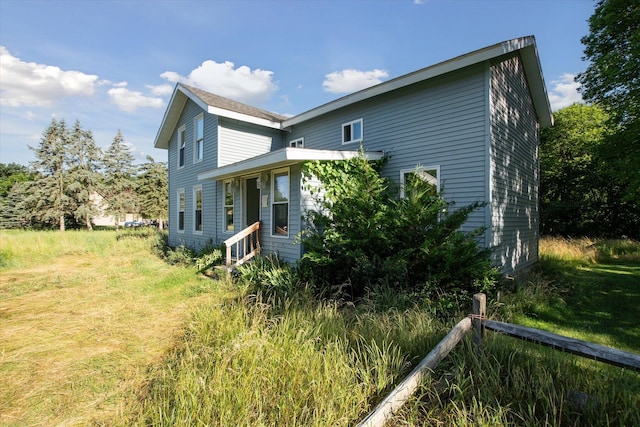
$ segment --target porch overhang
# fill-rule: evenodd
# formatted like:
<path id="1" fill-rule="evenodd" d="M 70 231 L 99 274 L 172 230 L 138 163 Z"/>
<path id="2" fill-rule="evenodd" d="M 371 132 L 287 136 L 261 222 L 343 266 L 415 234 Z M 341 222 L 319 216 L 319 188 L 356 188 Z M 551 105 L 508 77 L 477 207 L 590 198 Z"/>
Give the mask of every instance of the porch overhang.
<path id="1" fill-rule="evenodd" d="M 349 159 L 360 155 L 361 151 L 323 150 L 289 147 L 264 154 L 198 174 L 198 180 L 221 180 L 254 173 L 270 169 L 275 169 L 306 161 L 336 161 Z M 364 154 L 367 159 L 372 160 L 381 160 L 384 156 L 384 152 L 380 151 L 365 151 Z"/>

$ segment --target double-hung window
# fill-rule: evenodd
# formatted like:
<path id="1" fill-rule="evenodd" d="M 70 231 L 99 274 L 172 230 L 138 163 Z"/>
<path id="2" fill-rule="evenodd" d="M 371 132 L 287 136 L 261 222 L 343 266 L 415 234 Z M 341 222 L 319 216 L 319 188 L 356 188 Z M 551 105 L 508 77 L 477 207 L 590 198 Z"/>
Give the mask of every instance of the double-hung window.
<path id="1" fill-rule="evenodd" d="M 203 195 L 202 186 L 201 185 L 194 187 L 194 233 L 201 233 L 203 230 Z"/>
<path id="2" fill-rule="evenodd" d="M 271 217 L 272 221 L 272 235 L 285 237 L 289 235 L 289 178 L 289 172 L 287 168 L 286 170 L 274 171 L 272 175 L 272 213 Z"/>
<path id="3" fill-rule="evenodd" d="M 204 152 L 204 117 L 202 113 L 195 118 L 194 123 L 194 163 L 198 162 L 203 160 Z"/>
<path id="4" fill-rule="evenodd" d="M 359 119 L 354 121 L 349 122 L 342 125 L 342 144 L 347 144 L 357 142 L 361 142 L 363 138 L 363 119 Z"/>
<path id="5" fill-rule="evenodd" d="M 427 190 L 429 195 L 436 196 L 440 193 L 440 166 L 419 166 L 413 169 L 404 169 L 400 171 L 401 197 L 406 197 L 409 191 L 415 188 L 416 180 L 419 180 L 427 185 Z"/>
<path id="6" fill-rule="evenodd" d="M 185 228 L 185 193 L 184 189 L 179 189 L 177 197 L 178 210 L 178 214 L 177 223 L 179 232 L 184 232 Z"/>
<path id="7" fill-rule="evenodd" d="M 234 198 L 233 185 L 231 180 L 223 182 L 224 213 L 225 221 L 225 227 L 224 231 L 232 233 L 234 232 Z"/>
<path id="8" fill-rule="evenodd" d="M 185 155 L 186 133 L 186 126 L 181 126 L 178 131 L 178 145 L 179 149 L 178 158 L 178 168 L 184 167 L 185 163 Z"/>

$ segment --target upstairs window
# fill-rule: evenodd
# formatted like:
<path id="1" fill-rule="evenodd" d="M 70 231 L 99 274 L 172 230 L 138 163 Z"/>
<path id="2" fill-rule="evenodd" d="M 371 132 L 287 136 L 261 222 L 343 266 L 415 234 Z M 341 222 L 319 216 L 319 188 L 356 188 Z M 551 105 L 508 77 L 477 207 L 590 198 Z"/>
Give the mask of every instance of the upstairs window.
<path id="1" fill-rule="evenodd" d="M 299 138 L 289 142 L 289 146 L 293 148 L 303 148 L 304 146 L 304 138 Z"/>
<path id="2" fill-rule="evenodd" d="M 224 193 L 223 191 L 224 202 L 225 232 L 234 233 L 234 197 L 232 181 L 226 181 L 223 183 Z"/>
<path id="3" fill-rule="evenodd" d="M 202 186 L 194 187 L 194 232 L 198 233 L 203 231 L 203 197 Z"/>
<path id="4" fill-rule="evenodd" d="M 342 144 L 345 144 L 357 142 L 361 142 L 363 138 L 363 120 L 359 119 L 342 125 Z"/>
<path id="5" fill-rule="evenodd" d="M 185 228 L 185 193 L 183 188 L 178 191 L 178 222 L 177 220 L 178 227 L 178 231 L 184 232 Z"/>
<path id="6" fill-rule="evenodd" d="M 419 166 L 414 169 L 404 169 L 400 171 L 401 197 L 405 197 L 412 187 L 416 180 L 421 180 L 429 185 L 428 194 L 436 197 L 440 191 L 440 182 L 439 178 L 440 174 L 440 170 L 439 166 Z"/>
<path id="7" fill-rule="evenodd" d="M 272 235 L 287 237 L 289 234 L 288 224 L 289 214 L 289 170 L 275 171 L 272 176 L 272 231 Z"/>
<path id="8" fill-rule="evenodd" d="M 194 134 L 195 138 L 194 147 L 194 163 L 198 162 L 203 160 L 204 152 L 204 118 L 202 114 L 195 118 L 194 127 Z"/>
<path id="9" fill-rule="evenodd" d="M 179 149 L 178 162 L 178 168 L 184 167 L 185 163 L 185 154 L 186 134 L 186 130 L 185 126 L 182 126 L 178 131 L 178 145 Z"/>

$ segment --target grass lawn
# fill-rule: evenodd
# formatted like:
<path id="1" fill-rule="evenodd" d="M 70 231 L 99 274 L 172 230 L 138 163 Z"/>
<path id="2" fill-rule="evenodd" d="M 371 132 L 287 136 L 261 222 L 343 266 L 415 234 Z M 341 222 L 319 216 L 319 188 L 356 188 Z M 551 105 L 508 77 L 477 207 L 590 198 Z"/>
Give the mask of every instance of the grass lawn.
<path id="1" fill-rule="evenodd" d="M 542 241 L 541 252 L 542 265 L 547 276 L 552 281 L 548 287 L 553 291 L 550 299 L 537 301 L 514 316 L 513 322 L 624 350 L 640 353 L 640 270 L 640 253 L 612 249 L 610 244 L 603 242 L 598 243 L 585 239 L 571 241 L 549 238 Z"/>
<path id="2" fill-rule="evenodd" d="M 147 366 L 158 362 L 180 332 L 194 305 L 209 296 L 202 291 L 211 286 L 209 281 L 195 274 L 194 269 L 168 266 L 149 252 L 149 240 L 133 237 L 121 238 L 124 234 L 111 231 L 89 232 L 42 232 L 0 231 L 0 426 L 107 425 L 145 380 Z"/>
<path id="3" fill-rule="evenodd" d="M 461 317 L 443 322 L 418 303 L 399 309 L 376 306 L 375 298 L 355 306 L 334 301 L 318 301 L 304 292 L 291 298 L 247 295 L 227 281 L 214 281 L 197 274 L 195 267 L 170 266 L 151 253 L 152 240 L 131 232 L 44 232 L 0 231 L 0 426 L 154 425 L 159 426 L 227 425 L 275 426 L 286 425 L 355 425 L 432 348 Z M 389 425 L 405 426 L 431 425 L 486 426 L 640 425 L 640 374 L 489 333 L 482 353 L 475 350 L 469 338 L 450 355 Z M 551 239 L 543 241 L 543 267 L 550 276 L 532 275 L 527 286 L 520 286 L 491 309 L 513 321 L 627 350 L 638 351 L 638 255 L 609 249 L 604 243 L 567 244 L 556 250 Z M 289 269 L 271 269 L 265 277 L 275 283 L 296 281 Z M 383 299 L 400 301 L 404 296 L 388 290 Z M 571 403 L 576 392 L 587 397 L 583 404 Z"/>

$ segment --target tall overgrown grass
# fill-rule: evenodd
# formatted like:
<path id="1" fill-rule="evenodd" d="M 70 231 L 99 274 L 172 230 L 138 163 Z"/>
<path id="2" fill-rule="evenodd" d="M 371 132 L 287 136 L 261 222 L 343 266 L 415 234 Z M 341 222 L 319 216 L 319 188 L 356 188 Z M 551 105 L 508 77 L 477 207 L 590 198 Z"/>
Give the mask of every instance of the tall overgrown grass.
<path id="1" fill-rule="evenodd" d="M 241 292 L 236 298 L 196 310 L 183 337 L 161 365 L 149 372 L 149 381 L 122 424 L 151 425 L 353 425 L 363 418 L 435 345 L 464 312 L 459 312 L 446 320 L 414 295 L 383 288 L 372 289 L 356 304 L 342 299 L 318 300 L 298 278 L 294 269 L 272 257 L 242 267 L 233 285 Z M 527 426 L 640 425 L 640 376 L 636 373 L 504 337 L 489 335 L 481 352 L 467 339 L 432 374 L 415 395 L 388 425 Z M 563 289 L 542 273 L 532 274 L 507 297 L 490 305 L 492 317 L 512 318 L 514 314 L 528 313 L 563 295 Z M 600 241 L 573 247 L 570 241 L 543 241 L 543 256 L 572 263 L 596 263 Z M 612 255 L 618 256 L 619 246 L 610 242 Z M 563 247 L 560 257 L 553 253 Z"/>
<path id="2" fill-rule="evenodd" d="M 331 299 L 318 299 L 292 268 L 272 257 L 244 266 L 233 280 L 222 276 L 213 281 L 198 272 L 198 258 L 203 266 L 219 260 L 214 248 L 198 255 L 181 248 L 168 250 L 164 236 L 106 232 L 86 233 L 0 232 L 0 312 L 2 316 L 0 382 L 12 387 L 0 387 L 0 425 L 75 425 L 170 426 L 225 425 L 278 426 L 282 425 L 349 426 L 357 423 L 423 358 L 468 310 L 467 306 L 446 316 L 418 294 L 404 293 L 385 286 L 369 288 L 357 302 L 342 298 L 338 288 Z M 388 425 L 483 426 L 623 426 L 640 425 L 640 374 L 509 338 L 489 334 L 480 352 L 467 338 L 440 365 Z M 547 239 L 541 243 L 542 270 L 513 285 L 506 296 L 490 303 L 490 316 L 506 320 L 534 318 L 552 308 L 563 326 L 584 326 L 568 314 L 574 292 L 558 280 L 557 272 L 588 274 L 605 259 L 612 264 L 625 262 L 623 273 L 632 279 L 640 262 L 638 244 L 627 242 Z M 619 334 L 620 339 L 632 340 L 632 335 Z"/>

